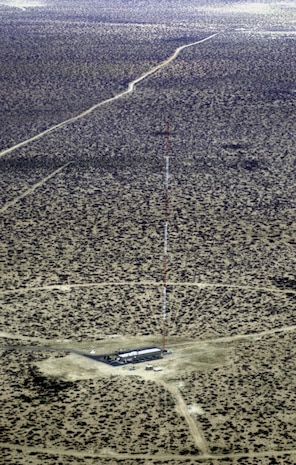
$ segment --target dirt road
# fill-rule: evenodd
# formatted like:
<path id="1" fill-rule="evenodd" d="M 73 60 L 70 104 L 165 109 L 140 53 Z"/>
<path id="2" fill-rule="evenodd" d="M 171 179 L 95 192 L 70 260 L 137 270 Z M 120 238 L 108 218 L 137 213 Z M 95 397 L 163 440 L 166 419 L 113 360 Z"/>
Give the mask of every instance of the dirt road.
<path id="1" fill-rule="evenodd" d="M 193 418 L 190 414 L 182 396 L 181 395 L 177 387 L 170 383 L 162 382 L 165 389 L 171 392 L 175 400 L 176 404 L 176 408 L 179 413 L 185 418 L 189 428 L 191 434 L 195 443 L 195 444 L 202 454 L 209 454 L 210 450 L 204 438 L 202 431 L 198 427 Z"/>
<path id="2" fill-rule="evenodd" d="M 81 119 L 88 115 L 98 108 L 113 102 L 133 92 L 135 86 L 148 77 L 165 67 L 178 57 L 181 51 L 185 49 L 205 42 L 217 36 L 219 34 L 218 32 L 198 41 L 193 42 L 189 44 L 178 47 L 172 55 L 168 58 L 139 77 L 135 79 L 128 84 L 128 88 L 124 91 L 110 98 L 98 103 L 94 105 L 88 109 L 75 116 L 57 124 L 36 135 L 25 140 L 15 145 L 0 152 L 0 157 L 12 152 L 17 149 L 29 144 L 30 143 L 40 139 L 46 135 L 76 121 Z"/>
<path id="3" fill-rule="evenodd" d="M 4 213 L 7 209 L 13 206 L 22 199 L 27 196 L 34 192 L 37 188 L 41 186 L 49 180 L 54 177 L 63 170 L 69 165 L 72 163 L 70 162 L 69 162 L 51 173 L 47 176 L 43 178 L 38 182 L 33 185 L 28 189 L 18 196 L 12 200 L 8 202 L 0 209 L 0 213 Z"/>
<path id="4" fill-rule="evenodd" d="M 273 450 L 269 450 L 261 452 L 256 452 L 231 454 L 217 455 L 212 454 L 196 455 L 161 454 L 155 454 L 151 455 L 147 454 L 122 454 L 114 452 L 110 449 L 106 449 L 101 451 L 95 451 L 91 450 L 83 451 L 78 451 L 69 449 L 49 448 L 39 448 L 6 443 L 0 443 L 0 448 L 21 451 L 25 454 L 27 453 L 52 454 L 62 457 L 63 456 L 82 458 L 90 457 L 95 459 L 110 458 L 121 460 L 134 460 L 136 462 L 141 459 L 159 461 L 177 460 L 181 462 L 187 462 L 189 458 L 197 462 L 206 462 L 210 459 L 220 460 L 230 458 L 230 459 L 251 458 L 296 456 L 296 449 L 279 451 Z"/>

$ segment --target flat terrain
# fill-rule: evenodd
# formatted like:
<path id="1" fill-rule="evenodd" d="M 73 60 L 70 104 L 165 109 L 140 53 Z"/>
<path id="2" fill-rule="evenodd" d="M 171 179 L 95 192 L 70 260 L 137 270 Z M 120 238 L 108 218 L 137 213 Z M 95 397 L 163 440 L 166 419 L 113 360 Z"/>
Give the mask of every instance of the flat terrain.
<path id="1" fill-rule="evenodd" d="M 166 2 L 159 2 L 159 12 L 150 0 L 142 9 L 137 1 L 123 3 L 115 1 L 96 6 L 96 1 L 84 7 L 65 1 L 61 9 L 53 2 L 34 8 L 1 7 L 1 80 L 0 194 L 1 236 L 0 342 L 1 356 L 1 451 L 5 465 L 74 464 L 176 465 L 183 464 L 296 464 L 295 359 L 295 242 L 296 238 L 295 191 L 295 35 L 292 30 L 293 6 L 271 9 L 269 13 L 241 13 L 205 5 L 197 10 L 191 2 L 173 8 Z M 114 368 L 83 357 L 93 349 L 97 354 L 161 344 L 165 121 L 170 120 L 170 191 L 169 220 L 167 345 L 173 353 L 152 364 L 161 371 L 147 371 L 144 364 Z M 174 57 L 175 50 L 189 44 Z"/>

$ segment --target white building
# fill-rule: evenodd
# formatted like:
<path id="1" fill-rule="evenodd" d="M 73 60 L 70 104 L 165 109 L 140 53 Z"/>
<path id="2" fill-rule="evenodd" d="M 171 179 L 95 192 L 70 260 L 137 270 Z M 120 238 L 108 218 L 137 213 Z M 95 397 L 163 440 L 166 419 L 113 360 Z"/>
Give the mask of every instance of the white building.
<path id="1" fill-rule="evenodd" d="M 121 363 L 129 363 L 135 361 L 144 361 L 158 359 L 162 357 L 162 353 L 161 349 L 157 347 L 152 347 L 154 348 L 141 349 L 119 354 L 118 355 L 117 361 Z"/>

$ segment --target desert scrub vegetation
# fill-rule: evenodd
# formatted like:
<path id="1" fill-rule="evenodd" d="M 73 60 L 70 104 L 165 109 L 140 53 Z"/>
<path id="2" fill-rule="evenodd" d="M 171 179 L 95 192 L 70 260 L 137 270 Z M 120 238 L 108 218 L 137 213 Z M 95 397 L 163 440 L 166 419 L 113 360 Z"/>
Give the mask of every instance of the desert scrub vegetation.
<path id="1" fill-rule="evenodd" d="M 203 283 L 220 287 L 201 289 L 194 287 L 171 288 L 170 329 L 173 335 L 185 329 L 195 336 L 218 330 L 218 334 L 234 333 L 239 330 L 251 332 L 293 322 L 294 290 L 277 285 L 293 278 L 293 251 L 295 240 L 295 185 L 293 177 L 292 118 L 288 110 L 295 104 L 292 92 L 279 94 L 276 105 L 274 101 L 259 98 L 249 65 L 238 72 L 238 46 L 246 60 L 254 53 L 253 68 L 257 73 L 271 56 L 271 78 L 273 82 L 291 51 L 289 41 L 263 39 L 264 52 L 261 59 L 258 41 L 246 40 L 244 49 L 239 33 L 240 40 L 234 38 L 234 57 L 231 61 L 231 41 L 218 37 L 197 48 L 198 59 L 189 48 L 174 63 L 137 87 L 134 94 L 100 109 L 86 118 L 47 136 L 2 158 L 2 201 L 4 206 L 52 171 L 65 165 L 64 169 L 2 213 L 5 232 L 3 243 L 4 291 L 23 288 L 33 288 L 26 298 L 28 312 L 19 320 L 27 328 L 31 310 L 44 321 L 45 314 L 50 321 L 49 302 L 57 318 L 68 312 L 75 327 L 79 328 L 77 303 L 82 306 L 86 315 L 99 314 L 101 329 L 110 332 L 111 314 L 116 314 L 116 328 L 136 334 L 159 330 L 155 321 L 160 305 L 160 286 L 162 279 L 164 117 L 171 114 L 171 175 L 168 280 L 174 283 Z M 34 294 L 34 287 L 90 284 L 94 289 L 61 290 L 55 306 L 52 294 Z M 180 63 L 197 87 L 179 86 L 180 79 L 173 76 Z M 201 88 L 196 62 L 210 60 L 208 77 Z M 250 93 L 255 88 L 249 107 L 245 101 L 231 103 L 232 90 L 241 94 L 248 88 Z M 140 283 L 122 288 L 95 288 L 96 284 L 115 281 Z M 220 61 L 234 76 L 231 82 L 215 76 Z M 17 323 L 9 302 L 5 301 L 5 310 L 13 327 Z M 132 315 L 121 323 L 121 314 L 131 315 L 136 308 L 138 323 L 132 328 Z M 85 317 L 81 334 L 86 335 L 90 325 Z M 141 281 L 155 283 L 151 288 L 141 288 Z M 230 132 L 232 122 L 243 125 L 243 133 L 235 125 Z M 226 65 L 217 51 L 220 47 L 224 52 Z M 89 338 L 101 330 L 97 323 Z M 50 333 L 58 331 L 49 323 Z M 287 64 L 287 83 L 291 67 Z M 20 308 L 14 296 L 13 305 Z M 212 317 L 209 327 L 207 313 Z M 265 94 L 269 85 L 265 80 Z"/>
<path id="2" fill-rule="evenodd" d="M 166 25 L 154 23 L 145 24 L 117 23 L 108 20 L 108 16 L 88 18 L 77 15 L 71 18 L 47 10 L 43 13 L 35 11 L 35 21 L 27 14 L 20 15 L 16 13 L 0 16 L 1 26 L 0 39 L 3 46 L 0 53 L 2 65 L 0 73 L 2 109 L 0 149 L 7 148 L 81 112 L 127 88 L 128 83 L 168 57 L 178 45 L 194 40 L 203 33 L 191 27 L 188 32 L 181 24 Z"/>
<path id="3" fill-rule="evenodd" d="M 29 19 L 18 18 L 10 19 L 1 18 L 1 59 L 2 65 L 0 73 L 2 108 L 1 127 L 1 148 L 6 148 L 47 128 L 71 117 L 99 102 L 111 97 L 126 88 L 129 81 L 137 77 L 167 57 L 173 49 L 174 43 L 163 39 L 168 33 L 156 25 L 142 27 L 135 25 L 115 24 L 87 21 L 80 19 L 69 21 L 58 20 L 49 16 L 45 20 L 33 22 Z"/>
<path id="4" fill-rule="evenodd" d="M 204 372 L 181 376 L 183 383 L 180 389 L 188 405 L 196 403 L 200 405 L 202 413 L 196 415 L 197 422 L 201 424 L 207 441 L 212 445 L 211 449 L 213 453 L 235 453 L 251 451 L 257 452 L 267 450 L 271 448 L 278 451 L 293 448 L 295 444 L 295 412 L 293 407 L 295 400 L 295 379 L 291 376 L 294 371 L 294 364 L 293 360 L 295 349 L 293 332 L 269 336 L 265 336 L 259 339 L 250 339 L 237 343 L 232 357 L 232 364 L 221 368 L 217 368 Z"/>
<path id="5" fill-rule="evenodd" d="M 151 381 L 145 381 L 135 377 L 123 378 L 115 375 L 104 379 L 71 382 L 42 376 L 34 364 L 47 354 L 15 354 L 9 351 L 1 353 L 9 365 L 9 370 L 3 369 L 3 375 L 6 380 L 2 394 L 3 404 L 3 413 L 1 417 L 3 441 L 29 447 L 56 447 L 69 450 L 88 451 L 97 451 L 106 447 L 121 453 L 145 453 L 149 454 L 181 452 L 185 450 L 189 453 L 195 453 L 196 449 L 192 441 L 184 418 L 177 413 L 172 395 L 161 386 Z"/>
<path id="6" fill-rule="evenodd" d="M 167 335 L 204 339 L 203 354 L 195 352 L 171 381 L 180 383 L 181 393 L 214 454 L 267 453 L 266 457 L 239 456 L 207 460 L 209 464 L 291 464 L 294 456 L 272 457 L 272 452 L 295 447 L 294 390 L 294 333 L 267 334 L 259 341 L 252 335 L 240 341 L 237 336 L 294 325 L 295 302 L 293 249 L 295 244 L 294 124 L 293 41 L 286 35 L 259 34 L 229 29 L 212 40 L 185 50 L 172 64 L 137 85 L 133 93 L 1 158 L 2 284 L 1 331 L 16 335 L 50 339 L 69 338 L 89 344 L 115 333 L 127 336 L 160 335 L 163 238 L 163 192 L 165 121 L 170 118 L 171 158 Z M 159 17 L 152 19 L 149 1 L 141 10 L 132 0 L 125 9 L 111 11 L 103 1 L 101 16 L 82 17 L 91 6 L 82 5 L 70 20 L 67 2 L 63 2 L 63 12 L 55 10 L 29 18 L 30 13 L 9 15 L 1 19 L 3 101 L 2 144 L 4 148 L 125 89 L 128 82 L 170 55 L 179 45 L 200 39 L 225 26 L 227 19 L 192 22 L 198 15 L 191 4 L 190 21 L 178 19 L 174 3 L 164 24 L 151 24 L 164 16 L 167 2 L 159 2 Z M 177 412 L 174 397 L 162 386 L 134 376 L 71 381 L 43 375 L 35 366 L 42 359 L 69 361 L 62 353 L 10 351 L 2 351 L 3 415 L 1 419 L 7 447 L 2 448 L 6 463 L 94 463 L 87 451 L 100 452 L 106 447 L 119 453 L 132 453 L 188 455 L 184 463 L 195 463 L 190 454 L 198 454 L 184 418 Z M 223 347 L 217 343 L 211 353 L 207 340 L 230 337 Z M 123 463 L 120 459 L 99 458 L 101 463 Z M 180 462 L 177 458 L 161 462 L 174 465 Z M 85 453 L 85 457 L 71 455 L 71 451 Z M 133 10 L 130 18 L 144 21 L 125 22 Z M 144 463 L 160 463 L 156 457 Z M 70 455 L 58 454 L 61 447 Z M 125 465 L 136 461 L 124 458 Z"/>
<path id="7" fill-rule="evenodd" d="M 52 339 L 61 338 L 69 338 L 80 341 L 82 340 L 95 341 L 107 334 L 142 335 L 158 335 L 161 331 L 161 285 L 142 284 L 130 283 L 103 285 L 95 284 L 73 286 L 65 284 L 55 287 L 3 293 L 1 300 L 1 312 L 3 319 L 0 330 L 18 333 L 28 336 Z M 169 336 L 184 336 L 203 339 L 214 337 L 259 332 L 294 324 L 295 295 L 279 294 L 262 291 L 206 287 L 202 289 L 192 286 L 168 285 L 167 332 Z M 65 277 L 61 275 L 60 280 Z"/>

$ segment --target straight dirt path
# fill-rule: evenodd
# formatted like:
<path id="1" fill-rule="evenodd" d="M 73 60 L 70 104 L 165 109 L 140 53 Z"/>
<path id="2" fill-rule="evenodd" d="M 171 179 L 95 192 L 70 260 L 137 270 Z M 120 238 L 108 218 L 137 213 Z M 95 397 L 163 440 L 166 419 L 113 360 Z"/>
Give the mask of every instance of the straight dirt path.
<path id="1" fill-rule="evenodd" d="M 286 326 L 265 330 L 264 331 L 245 334 L 238 334 L 229 336 L 225 336 L 214 338 L 197 340 L 202 344 L 209 343 L 223 343 L 227 342 L 229 343 L 240 340 L 245 339 L 251 339 L 258 340 L 262 337 L 279 333 L 293 332 L 296 331 L 296 325 L 289 325 L 291 326 Z M 179 347 L 183 346 L 189 348 L 193 345 L 196 345 L 196 339 L 194 340 L 188 340 L 188 342 L 170 342 L 169 344 L 170 348 Z M 1 337 L 1 332 L 0 335 Z"/>
<path id="2" fill-rule="evenodd" d="M 206 343 L 213 343 L 215 344 L 228 342 L 229 343 L 240 340 L 245 339 L 259 339 L 262 337 L 279 333 L 292 332 L 296 331 L 296 325 L 292 325 L 290 326 L 285 326 L 257 332 L 245 334 L 238 334 L 230 336 L 224 336 L 215 338 L 205 339 L 199 339 L 197 338 L 189 340 L 186 342 L 178 342 L 170 341 L 169 344 L 170 348 L 177 348 L 182 346 L 189 348 L 192 346 L 197 347 L 198 342 L 204 345 Z M 34 346 L 34 349 L 44 349 L 50 346 L 62 343 L 67 344 L 76 344 L 76 349 L 67 346 L 67 350 L 72 351 L 78 354 L 79 342 L 77 345 L 75 341 L 71 340 L 59 339 L 48 339 L 36 337 L 25 336 L 21 334 L 6 332 L 2 331 L 0 334 L 0 338 L 17 340 L 19 341 L 36 342 L 47 345 L 46 347 L 40 346 Z M 106 341 L 108 338 L 106 336 Z M 26 347 L 24 345 L 24 350 Z M 197 352 L 199 349 L 197 348 Z"/>
<path id="3" fill-rule="evenodd" d="M 271 329 L 256 333 L 240 334 L 231 336 L 221 337 L 220 337 L 216 339 L 209 339 L 209 342 L 220 342 L 218 343 L 230 342 L 242 339 L 258 339 L 262 337 L 279 333 L 288 332 L 292 332 L 296 331 L 296 325 L 293 325 L 289 326 L 285 326 Z"/>
<path id="4" fill-rule="evenodd" d="M 17 144 L 9 148 L 5 149 L 0 152 L 0 157 L 12 152 L 17 149 L 29 144 L 30 143 L 40 139 L 46 135 L 63 127 L 79 120 L 83 118 L 91 113 L 98 108 L 113 102 L 133 92 L 136 85 L 141 82 L 148 77 L 170 64 L 174 60 L 175 60 L 182 50 L 202 43 L 212 39 L 217 36 L 220 32 L 217 32 L 203 39 L 193 42 L 189 44 L 178 47 L 171 56 L 159 64 L 149 70 L 143 74 L 139 77 L 135 79 L 128 84 L 128 88 L 124 91 L 117 94 L 115 96 L 98 103 L 94 105 L 88 109 L 75 116 L 53 126 L 44 131 Z"/>
<path id="5" fill-rule="evenodd" d="M 12 200 L 8 202 L 0 209 L 0 213 L 3 213 L 8 209 L 13 206 L 22 199 L 34 192 L 36 189 L 44 184 L 49 180 L 54 177 L 72 163 L 73 162 L 70 162 L 62 166 L 33 185 L 23 193 Z"/>
<path id="6" fill-rule="evenodd" d="M 251 290 L 276 293 L 291 293 L 296 294 L 296 290 L 290 289 L 280 289 L 275 287 L 271 287 L 256 285 L 242 285 L 238 284 L 218 283 L 196 282 L 183 282 L 179 283 L 175 282 L 168 282 L 168 285 L 176 286 L 176 285 L 188 287 L 191 287 L 208 288 L 206 287 L 219 288 L 240 289 L 245 290 Z"/>
<path id="7" fill-rule="evenodd" d="M 176 403 L 176 408 L 179 413 L 184 417 L 188 425 L 189 430 L 191 434 L 195 444 L 199 450 L 203 454 L 208 454 L 210 451 L 208 446 L 203 435 L 203 433 L 198 427 L 192 416 L 190 414 L 183 398 L 177 387 L 170 383 L 162 382 L 163 387 L 172 394 Z"/>
<path id="8" fill-rule="evenodd" d="M 47 285 L 38 287 L 36 286 L 1 290 L 0 294 L 24 293 L 30 291 L 36 292 L 41 291 L 45 291 L 58 290 L 67 292 L 74 288 L 105 287 L 110 286 L 114 287 L 119 286 L 163 286 L 163 282 L 143 281 L 109 281 L 105 282 L 96 282 L 80 283 L 58 284 Z M 273 287 L 245 285 L 235 284 L 219 283 L 197 282 L 171 282 L 167 281 L 167 286 L 193 287 L 197 287 L 201 289 L 206 288 L 217 288 L 240 289 L 245 290 L 266 292 L 282 294 L 290 293 L 292 294 L 296 294 L 296 290 L 290 289 L 281 289 Z"/>
<path id="9" fill-rule="evenodd" d="M 135 463 L 139 460 L 166 461 L 171 460 L 177 460 L 181 462 L 186 462 L 190 459 L 196 462 L 206 462 L 210 459 L 220 460 L 227 459 L 254 458 L 273 457 L 296 456 L 296 449 L 277 451 L 279 450 L 268 450 L 260 452 L 238 453 L 216 455 L 212 454 L 193 455 L 163 454 L 134 454 L 118 453 L 109 449 L 105 449 L 101 451 L 88 450 L 84 451 L 80 451 L 55 447 L 47 448 L 25 446 L 7 443 L 0 443 L 0 448 L 20 451 L 24 454 L 43 454 L 73 457 L 78 458 L 91 458 L 95 459 L 112 458 L 115 460 L 134 460 Z"/>

